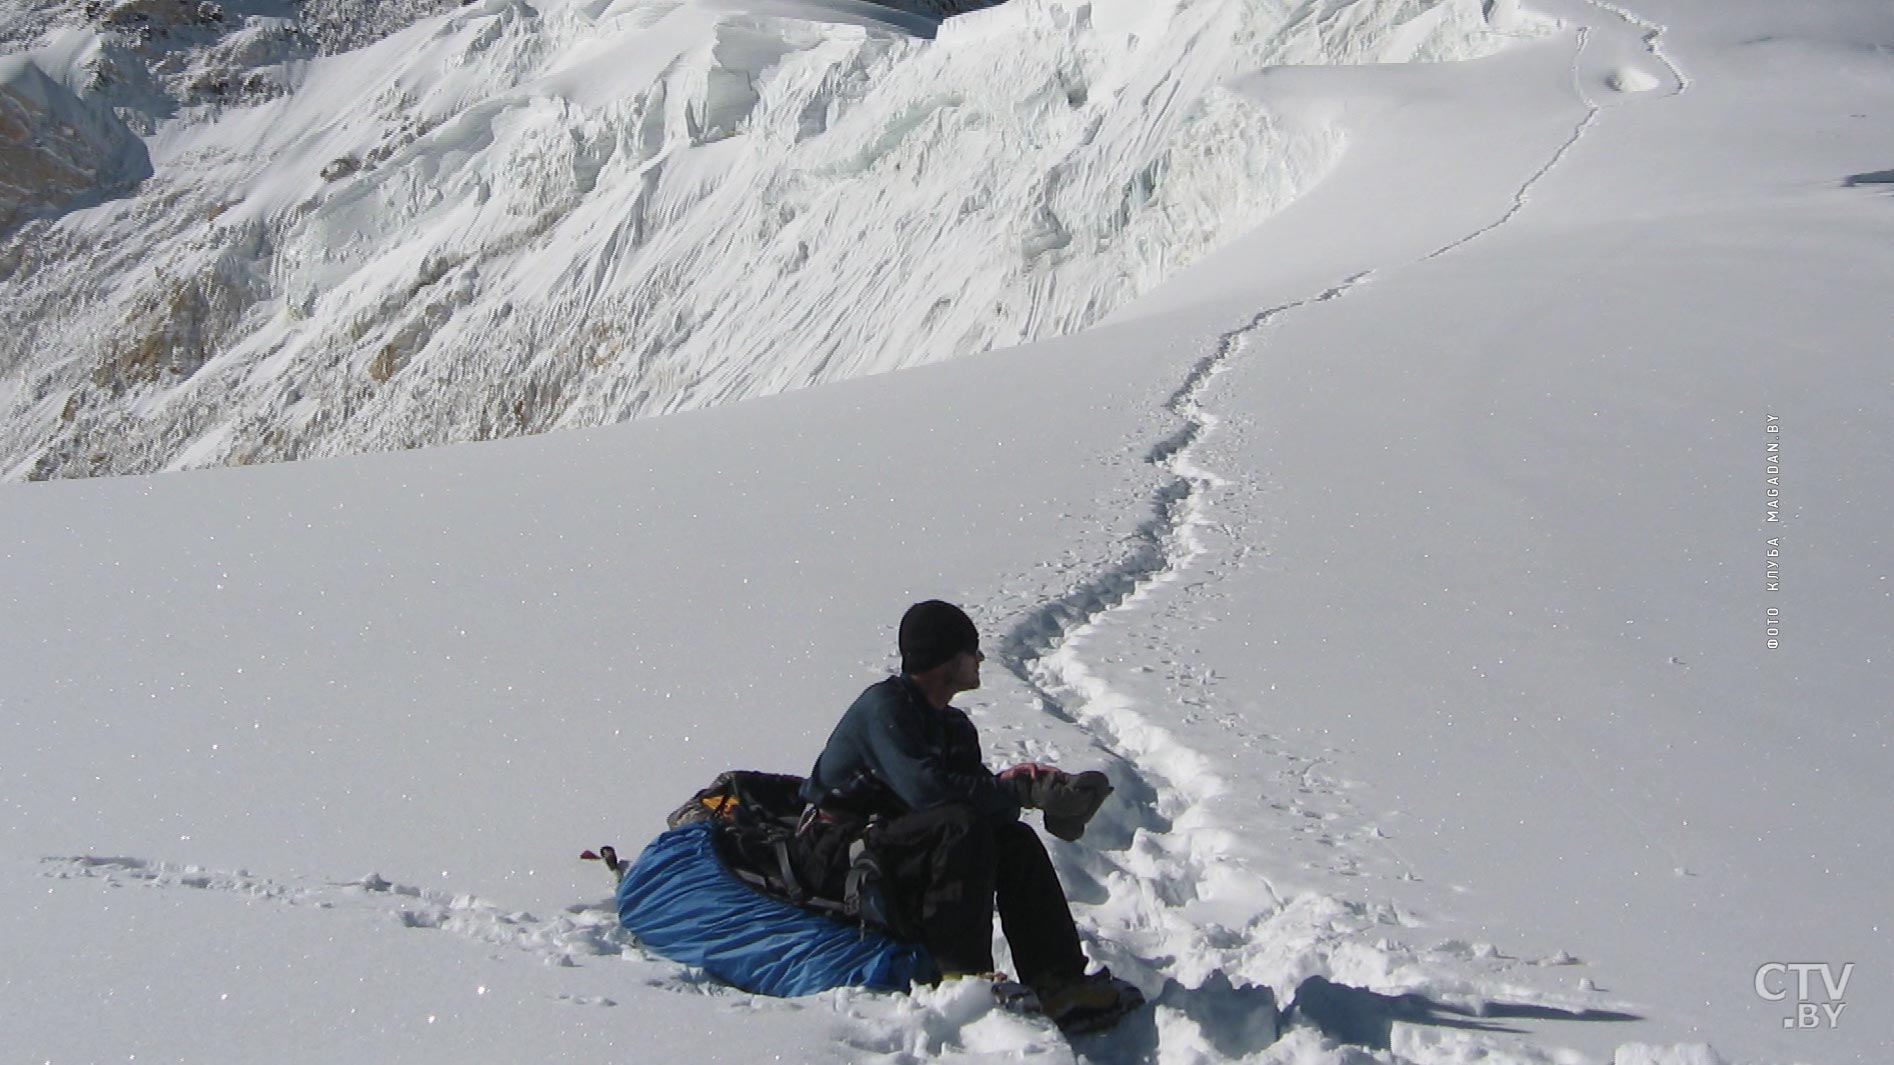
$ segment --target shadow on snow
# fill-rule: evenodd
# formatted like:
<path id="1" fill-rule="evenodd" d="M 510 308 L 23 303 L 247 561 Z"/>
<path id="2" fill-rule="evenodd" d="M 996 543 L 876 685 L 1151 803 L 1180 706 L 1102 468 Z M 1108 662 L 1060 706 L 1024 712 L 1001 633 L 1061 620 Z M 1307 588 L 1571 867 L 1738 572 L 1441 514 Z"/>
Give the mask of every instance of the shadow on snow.
<path id="1" fill-rule="evenodd" d="M 1275 1043 L 1292 1024 L 1312 1025 L 1332 1040 L 1373 1050 L 1390 1050 L 1394 1023 L 1520 1035 L 1525 1030 L 1502 1023 L 1511 1020 L 1625 1022 L 1643 1019 L 1637 1014 L 1593 1009 L 1570 1010 L 1546 1006 L 1497 1002 L 1474 1009 L 1443 1004 L 1418 994 L 1389 995 L 1340 984 L 1317 975 L 1302 982 L 1287 1009 L 1278 1008 L 1271 989 L 1261 986 L 1234 986 L 1221 971 L 1194 991 L 1169 980 L 1153 1005 L 1175 1008 L 1189 1018 L 1218 1053 L 1235 1059 L 1255 1054 Z M 1159 1032 L 1155 1008 L 1133 1013 L 1108 1033 L 1076 1038 L 1073 1045 L 1085 1061 L 1129 1064 L 1158 1060 Z"/>

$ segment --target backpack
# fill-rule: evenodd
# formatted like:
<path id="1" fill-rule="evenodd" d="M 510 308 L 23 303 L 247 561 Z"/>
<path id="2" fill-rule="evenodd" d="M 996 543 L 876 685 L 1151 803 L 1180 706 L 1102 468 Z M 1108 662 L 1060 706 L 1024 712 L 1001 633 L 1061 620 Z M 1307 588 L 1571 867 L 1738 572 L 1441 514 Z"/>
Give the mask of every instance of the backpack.
<path id="1" fill-rule="evenodd" d="M 648 947 L 676 961 L 696 965 L 745 990 L 772 995 L 801 995 L 843 985 L 894 991 L 939 977 L 930 953 L 910 934 L 893 934 L 876 864 L 859 837 L 850 842 L 847 888 L 842 899 L 820 897 L 807 890 L 796 875 L 789 848 L 802 813 L 801 777 L 739 770 L 723 773 L 668 817 L 669 830 L 653 841 L 633 864 L 607 859 L 619 873 L 618 906 L 621 923 Z"/>
<path id="2" fill-rule="evenodd" d="M 887 900 L 880 867 L 863 837 L 872 820 L 842 826 L 847 838 L 837 841 L 846 852 L 848 869 L 841 898 L 823 897 L 816 885 L 805 885 L 796 873 L 790 852 L 791 841 L 804 827 L 803 777 L 746 770 L 726 771 L 669 815 L 666 823 L 671 829 L 707 821 L 716 827 L 713 839 L 719 856 L 731 873 L 763 894 L 845 922 L 855 923 L 898 939 L 919 940 L 919 930 L 898 915 Z"/>

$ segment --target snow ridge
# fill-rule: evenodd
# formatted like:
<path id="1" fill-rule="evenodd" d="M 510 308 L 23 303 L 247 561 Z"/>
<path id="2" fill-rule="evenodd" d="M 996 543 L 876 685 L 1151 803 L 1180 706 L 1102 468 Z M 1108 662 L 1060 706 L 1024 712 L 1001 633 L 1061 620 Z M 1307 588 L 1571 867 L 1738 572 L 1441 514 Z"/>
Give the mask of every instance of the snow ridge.
<path id="1" fill-rule="evenodd" d="M 226 871 L 119 856 L 65 856 L 42 858 L 41 876 L 58 880 L 95 879 L 114 887 L 169 890 L 184 889 L 225 893 L 287 906 L 362 910 L 380 914 L 404 928 L 440 930 L 476 942 L 519 949 L 538 956 L 545 965 L 573 966 L 580 957 L 636 957 L 636 947 L 609 902 L 594 905 L 574 904 L 560 917 L 540 918 L 528 912 L 508 910 L 468 894 L 438 891 L 390 882 L 377 874 L 346 882 L 279 881 L 244 870 Z"/>

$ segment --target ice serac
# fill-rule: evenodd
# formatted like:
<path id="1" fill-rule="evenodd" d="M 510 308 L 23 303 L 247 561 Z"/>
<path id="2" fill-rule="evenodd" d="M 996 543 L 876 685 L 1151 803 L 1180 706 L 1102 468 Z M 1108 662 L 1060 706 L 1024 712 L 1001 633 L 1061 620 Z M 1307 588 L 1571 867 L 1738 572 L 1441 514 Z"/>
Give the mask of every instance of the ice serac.
<path id="1" fill-rule="evenodd" d="M 55 215 L 71 208 L 93 204 L 128 189 L 151 174 L 151 163 L 144 145 L 109 108 L 84 100 L 48 75 L 26 55 L 0 56 L 0 233 L 29 218 Z"/>
<path id="2" fill-rule="evenodd" d="M 163 181 L 107 215 L 34 228 L 0 258 L 33 265 L 0 275 L 0 365 L 18 369 L 0 388 L 0 477 L 49 478 L 287 460 L 579 428 L 761 396 L 1085 329 L 1292 199 L 1324 173 L 1343 143 L 1339 128 L 1274 118 L 1225 83 L 1262 65 L 1450 60 L 1486 54 L 1541 25 L 1503 0 L 1352 0 L 1314 5 L 1238 0 L 1017 0 L 942 20 L 922 3 L 896 8 L 849 0 L 483 0 L 425 19 L 358 50 L 312 58 L 268 43 L 314 33 L 232 7 L 199 46 L 179 35 L 171 52 L 120 48 L 118 71 L 147 51 L 175 67 L 200 62 L 174 50 L 259 41 L 243 70 L 268 92 L 211 99 L 180 94 L 152 137 Z"/>

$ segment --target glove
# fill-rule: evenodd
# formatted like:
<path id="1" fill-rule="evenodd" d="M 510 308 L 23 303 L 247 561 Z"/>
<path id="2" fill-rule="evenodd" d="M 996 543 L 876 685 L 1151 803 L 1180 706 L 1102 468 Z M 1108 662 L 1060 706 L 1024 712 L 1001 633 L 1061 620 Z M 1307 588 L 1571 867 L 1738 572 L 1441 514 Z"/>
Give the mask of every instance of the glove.
<path id="1" fill-rule="evenodd" d="M 1093 770 L 1072 775 L 1059 772 L 1045 784 L 1043 794 L 1037 795 L 1039 808 L 1043 810 L 1045 825 L 1049 832 L 1065 841 L 1076 841 L 1082 836 L 1089 822 L 1114 789 L 1105 773 Z"/>
<path id="2" fill-rule="evenodd" d="M 1039 763 L 1027 763 L 1011 767 L 999 774 L 999 778 L 1012 788 L 1023 808 L 1035 808 L 1044 811 L 1047 831 L 1062 839 L 1073 842 L 1082 836 L 1088 823 L 1114 789 L 1104 772 L 1089 771 L 1073 775 Z"/>

